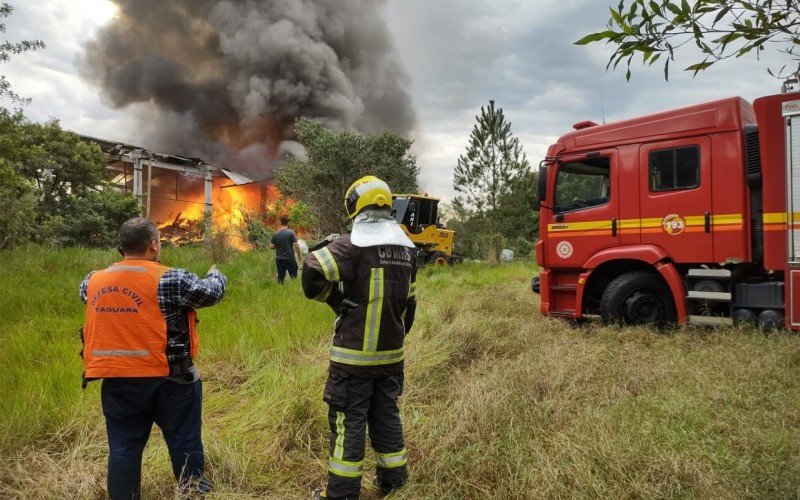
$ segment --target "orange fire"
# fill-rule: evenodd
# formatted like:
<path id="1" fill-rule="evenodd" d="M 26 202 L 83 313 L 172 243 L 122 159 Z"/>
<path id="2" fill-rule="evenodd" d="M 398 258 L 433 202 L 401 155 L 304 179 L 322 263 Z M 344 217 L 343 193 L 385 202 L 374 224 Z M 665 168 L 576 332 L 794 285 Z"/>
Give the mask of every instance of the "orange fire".
<path id="1" fill-rule="evenodd" d="M 245 228 L 248 214 L 252 216 L 259 216 L 265 207 L 269 207 L 281 196 L 274 184 L 255 183 L 237 186 L 227 179 L 214 179 L 212 190 L 212 208 L 211 223 L 212 229 L 225 231 L 229 236 L 231 245 L 240 250 L 247 250 L 252 248 L 245 235 Z M 195 243 L 202 240 L 203 222 L 205 211 L 203 183 L 195 183 L 188 189 L 184 189 L 180 200 L 165 200 L 159 203 L 154 199 L 154 210 L 151 216 L 159 225 L 163 238 L 178 244 Z"/>
<path id="2" fill-rule="evenodd" d="M 212 220 L 212 227 L 227 230 L 230 236 L 232 245 L 240 250 L 247 250 L 252 247 L 246 240 L 243 234 L 247 213 L 258 214 L 261 208 L 268 201 L 263 199 L 263 190 L 261 185 L 251 184 L 239 186 L 231 185 L 221 185 L 215 180 L 213 193 Z"/>

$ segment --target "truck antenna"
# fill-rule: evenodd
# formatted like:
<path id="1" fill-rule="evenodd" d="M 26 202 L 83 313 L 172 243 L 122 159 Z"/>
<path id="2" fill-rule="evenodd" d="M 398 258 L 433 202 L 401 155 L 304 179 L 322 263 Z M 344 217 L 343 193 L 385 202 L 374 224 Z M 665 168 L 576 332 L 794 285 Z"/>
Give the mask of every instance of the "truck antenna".
<path id="1" fill-rule="evenodd" d="M 602 123 L 604 124 L 606 123 L 605 118 L 604 101 L 602 92 L 600 92 L 601 109 L 602 115 Z"/>

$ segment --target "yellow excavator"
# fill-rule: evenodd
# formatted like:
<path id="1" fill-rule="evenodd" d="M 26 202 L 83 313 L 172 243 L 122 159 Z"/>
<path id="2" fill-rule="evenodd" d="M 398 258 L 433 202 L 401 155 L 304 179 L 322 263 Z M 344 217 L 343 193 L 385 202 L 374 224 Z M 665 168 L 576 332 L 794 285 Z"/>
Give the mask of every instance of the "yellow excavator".
<path id="1" fill-rule="evenodd" d="M 432 264 L 438 266 L 445 266 L 460 261 L 461 257 L 454 253 L 453 248 L 455 232 L 446 228 L 440 223 L 438 215 L 438 204 L 440 199 L 424 194 L 394 194 L 393 199 L 393 207 L 395 214 L 395 219 L 419 250 L 418 257 L 418 262 L 422 264 Z"/>

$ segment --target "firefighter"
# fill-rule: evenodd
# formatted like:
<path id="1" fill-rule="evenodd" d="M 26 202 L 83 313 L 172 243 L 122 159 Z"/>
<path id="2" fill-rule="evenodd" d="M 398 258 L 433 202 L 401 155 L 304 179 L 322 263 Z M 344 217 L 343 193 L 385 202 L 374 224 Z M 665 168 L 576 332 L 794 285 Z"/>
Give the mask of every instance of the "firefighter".
<path id="1" fill-rule="evenodd" d="M 382 493 L 387 494 L 404 485 L 407 475 L 407 458 L 397 400 L 403 390 L 403 342 L 413 323 L 416 308 L 415 289 L 416 265 L 414 245 L 397 224 L 392 213 L 392 197 L 388 184 L 373 176 L 367 176 L 354 182 L 345 195 L 345 209 L 353 224 L 351 233 L 339 237 L 326 246 L 309 254 L 303 266 L 302 283 L 306 297 L 328 304 L 337 314 L 330 353 L 329 372 L 323 398 L 329 407 L 330 445 L 327 488 L 314 494 L 316 498 L 357 499 L 360 493 L 367 428 L 376 457 L 376 482 Z"/>
<path id="2" fill-rule="evenodd" d="M 201 434 L 202 385 L 193 362 L 198 346 L 195 309 L 213 305 L 223 298 L 227 279 L 213 265 L 203 280 L 182 269 L 173 269 L 158 263 L 161 246 L 158 229 L 152 221 L 142 218 L 134 218 L 124 222 L 119 231 L 120 251 L 125 259 L 105 269 L 90 273 L 80 285 L 80 296 L 86 307 L 86 320 L 82 330 L 84 371 L 84 388 L 87 381 L 102 379 L 101 398 L 109 445 L 108 474 L 107 483 L 109 496 L 113 499 L 139 498 L 142 454 L 154 423 L 160 427 L 168 447 L 175 477 L 186 493 L 210 491 L 210 486 L 203 478 L 204 456 Z"/>

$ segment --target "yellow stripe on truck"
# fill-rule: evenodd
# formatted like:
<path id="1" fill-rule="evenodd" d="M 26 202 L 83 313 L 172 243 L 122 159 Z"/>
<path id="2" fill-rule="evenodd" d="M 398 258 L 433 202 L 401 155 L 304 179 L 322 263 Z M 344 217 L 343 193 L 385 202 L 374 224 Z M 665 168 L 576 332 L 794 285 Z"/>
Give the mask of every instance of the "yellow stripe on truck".
<path id="1" fill-rule="evenodd" d="M 608 230 L 612 228 L 612 220 L 598 220 L 581 222 L 548 224 L 548 232 L 557 233 L 597 231 Z M 643 218 L 639 219 L 625 219 L 618 221 L 617 226 L 619 230 L 628 229 L 633 229 L 658 228 L 662 226 L 663 218 Z M 740 225 L 744 222 L 742 214 L 721 214 L 712 216 L 712 224 L 716 226 L 733 225 Z M 697 227 L 705 225 L 705 215 L 693 215 L 684 217 L 687 227 Z M 764 214 L 765 220 L 768 214 Z M 800 212 L 797 217 L 800 218 Z"/>

